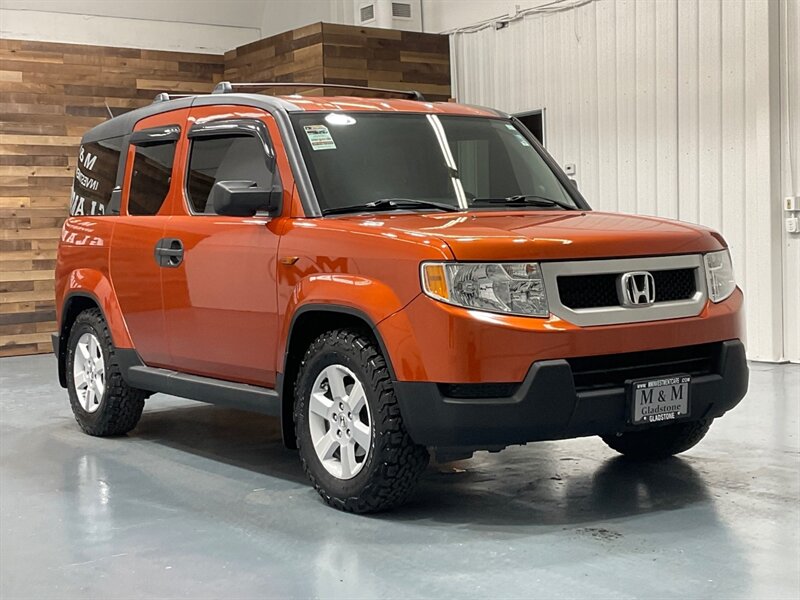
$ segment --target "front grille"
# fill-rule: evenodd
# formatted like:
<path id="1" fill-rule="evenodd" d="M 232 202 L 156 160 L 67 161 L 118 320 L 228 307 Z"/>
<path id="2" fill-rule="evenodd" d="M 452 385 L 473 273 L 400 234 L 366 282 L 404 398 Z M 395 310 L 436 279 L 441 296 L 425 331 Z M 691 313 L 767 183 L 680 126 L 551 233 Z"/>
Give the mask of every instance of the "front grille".
<path id="1" fill-rule="evenodd" d="M 619 305 L 616 283 L 619 274 L 597 274 L 593 275 L 565 276 L 558 277 L 558 290 L 562 304 L 570 308 L 575 309 L 614 306 Z"/>
<path id="2" fill-rule="evenodd" d="M 696 284 L 693 269 L 675 269 L 671 270 L 656 271 L 652 272 L 654 278 L 655 286 L 656 302 L 663 302 L 689 299 L 696 293 Z"/>
<path id="3" fill-rule="evenodd" d="M 620 306 L 617 290 L 617 281 L 620 273 L 604 273 L 598 274 L 559 276 L 557 280 L 559 297 L 562 304 L 570 309 L 581 309 Z M 688 268 L 678 269 L 651 271 L 655 284 L 655 303 L 691 299 L 696 291 L 694 269 Z"/>
<path id="4" fill-rule="evenodd" d="M 688 374 L 694 376 L 706 375 L 718 372 L 717 362 L 721 349 L 721 342 L 715 343 L 648 351 L 567 359 L 573 373 L 575 386 L 577 392 L 624 386 L 627 380 L 654 377 L 675 374 Z"/>

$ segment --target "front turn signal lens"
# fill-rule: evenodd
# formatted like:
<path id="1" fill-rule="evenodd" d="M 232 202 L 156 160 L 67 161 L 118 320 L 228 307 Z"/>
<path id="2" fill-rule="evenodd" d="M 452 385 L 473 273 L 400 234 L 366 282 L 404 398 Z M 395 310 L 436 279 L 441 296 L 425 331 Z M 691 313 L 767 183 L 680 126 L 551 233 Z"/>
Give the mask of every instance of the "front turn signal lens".
<path id="1" fill-rule="evenodd" d="M 427 293 L 438 298 L 445 301 L 449 300 L 449 294 L 444 265 L 443 264 L 429 263 L 423 265 L 422 271 L 423 283 L 424 288 Z"/>

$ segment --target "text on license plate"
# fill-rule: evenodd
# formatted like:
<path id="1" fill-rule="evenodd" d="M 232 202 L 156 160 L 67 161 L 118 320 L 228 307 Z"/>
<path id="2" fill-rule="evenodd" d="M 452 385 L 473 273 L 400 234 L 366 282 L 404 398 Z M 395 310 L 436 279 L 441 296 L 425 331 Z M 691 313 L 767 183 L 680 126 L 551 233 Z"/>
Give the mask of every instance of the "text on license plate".
<path id="1" fill-rule="evenodd" d="M 689 414 L 689 385 L 692 378 L 686 374 L 631 382 L 632 424 L 654 423 L 673 420 Z"/>

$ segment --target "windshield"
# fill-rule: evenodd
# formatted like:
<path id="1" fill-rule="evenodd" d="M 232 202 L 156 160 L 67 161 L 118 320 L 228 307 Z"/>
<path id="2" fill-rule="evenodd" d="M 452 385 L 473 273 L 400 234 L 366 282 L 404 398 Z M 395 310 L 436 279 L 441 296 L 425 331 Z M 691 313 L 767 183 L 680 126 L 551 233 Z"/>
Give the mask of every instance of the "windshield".
<path id="1" fill-rule="evenodd" d="M 525 209 L 534 210 L 564 210 L 558 204 L 575 208 L 576 204 L 537 151 L 510 121 L 487 118 L 414 114 L 356 113 L 302 113 L 291 116 L 322 212 L 361 207 L 382 200 L 413 200 L 479 210 Z M 554 201 L 550 206 L 543 202 L 473 203 L 475 199 L 500 199 L 527 196 Z M 397 207 L 414 210 L 410 202 L 397 202 Z M 421 204 L 417 210 L 436 210 Z"/>

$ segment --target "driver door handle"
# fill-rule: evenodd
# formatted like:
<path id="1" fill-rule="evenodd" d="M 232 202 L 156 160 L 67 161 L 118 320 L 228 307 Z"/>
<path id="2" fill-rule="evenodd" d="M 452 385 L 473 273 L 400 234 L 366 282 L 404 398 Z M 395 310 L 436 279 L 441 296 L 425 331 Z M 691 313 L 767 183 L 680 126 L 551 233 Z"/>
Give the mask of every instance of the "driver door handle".
<path id="1" fill-rule="evenodd" d="M 159 266 L 169 268 L 176 268 L 182 263 L 184 254 L 184 248 L 181 240 L 174 238 L 163 238 L 155 245 L 154 257 Z"/>

